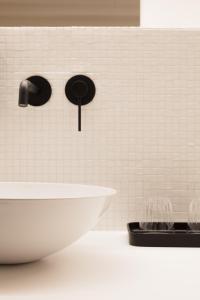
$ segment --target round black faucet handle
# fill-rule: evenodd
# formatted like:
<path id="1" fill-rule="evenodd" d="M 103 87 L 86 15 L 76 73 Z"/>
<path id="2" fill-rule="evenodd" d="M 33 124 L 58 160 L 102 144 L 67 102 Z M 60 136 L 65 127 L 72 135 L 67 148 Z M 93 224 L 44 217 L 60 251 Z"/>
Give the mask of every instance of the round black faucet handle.
<path id="1" fill-rule="evenodd" d="M 65 87 L 65 92 L 66 96 L 71 103 L 78 106 L 78 131 L 81 131 L 81 110 L 83 105 L 86 105 L 90 103 L 93 99 L 95 95 L 96 90 L 94 82 L 88 77 L 84 75 L 78 75 L 71 77 L 68 81 Z"/>

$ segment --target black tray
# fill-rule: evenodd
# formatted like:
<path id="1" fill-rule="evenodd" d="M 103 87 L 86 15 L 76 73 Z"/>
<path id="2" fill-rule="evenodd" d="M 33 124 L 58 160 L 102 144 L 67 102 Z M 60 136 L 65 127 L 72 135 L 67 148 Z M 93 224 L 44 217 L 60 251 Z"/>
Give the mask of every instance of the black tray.
<path id="1" fill-rule="evenodd" d="M 129 238 L 129 244 L 134 246 L 153 247 L 200 247 L 200 231 L 192 231 L 186 223 L 174 223 L 173 229 L 169 230 L 150 231 L 146 230 L 140 229 L 139 222 L 134 222 L 132 223 L 128 223 L 127 228 L 128 226 Z"/>

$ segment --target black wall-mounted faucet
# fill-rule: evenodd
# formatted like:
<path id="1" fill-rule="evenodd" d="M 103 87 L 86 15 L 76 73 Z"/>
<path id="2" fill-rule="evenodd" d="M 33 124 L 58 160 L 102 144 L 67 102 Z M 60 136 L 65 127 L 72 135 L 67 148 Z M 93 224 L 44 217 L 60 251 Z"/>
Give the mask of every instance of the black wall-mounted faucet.
<path id="1" fill-rule="evenodd" d="M 81 109 L 82 105 L 86 105 L 90 103 L 93 99 L 95 95 L 96 91 L 95 85 L 93 81 L 88 77 L 84 75 L 76 75 L 69 79 L 67 83 L 65 88 L 65 92 L 66 96 L 71 103 L 78 106 L 78 131 L 81 131 Z"/>
<path id="2" fill-rule="evenodd" d="M 43 105 L 50 99 L 52 92 L 52 91 L 51 87 L 49 83 L 45 78 L 38 76 L 32 76 L 21 82 L 19 90 L 19 101 L 18 103 L 20 107 L 26 107 L 29 105 L 35 106 L 39 106 Z"/>

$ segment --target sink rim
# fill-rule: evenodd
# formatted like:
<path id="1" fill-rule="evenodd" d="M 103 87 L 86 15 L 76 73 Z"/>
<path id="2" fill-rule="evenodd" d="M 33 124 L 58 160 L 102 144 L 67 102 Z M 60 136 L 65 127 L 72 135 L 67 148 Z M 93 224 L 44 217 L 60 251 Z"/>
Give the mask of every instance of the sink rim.
<path id="1" fill-rule="evenodd" d="M 0 181 L 0 202 L 4 200 L 36 200 L 34 201 L 41 200 L 57 200 L 78 199 L 106 197 L 116 194 L 116 190 L 108 187 L 96 185 L 92 185 L 76 183 L 68 183 L 48 182 L 16 181 Z"/>

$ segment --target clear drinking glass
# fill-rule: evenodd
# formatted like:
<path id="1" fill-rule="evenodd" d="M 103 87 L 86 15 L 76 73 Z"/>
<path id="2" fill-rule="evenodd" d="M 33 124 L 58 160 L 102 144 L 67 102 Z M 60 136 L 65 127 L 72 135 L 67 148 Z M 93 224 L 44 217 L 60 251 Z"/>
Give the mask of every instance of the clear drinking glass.
<path id="1" fill-rule="evenodd" d="M 150 198 L 145 201 L 144 212 L 144 221 L 140 223 L 140 228 L 144 230 L 169 230 L 173 228 L 174 222 L 172 221 L 173 215 L 173 211 L 172 204 L 169 198 L 165 197 L 152 197 L 154 198 Z"/>
<path id="2" fill-rule="evenodd" d="M 188 220 L 188 224 L 191 230 L 196 231 L 200 231 L 200 198 L 196 198 L 198 199 L 194 199 L 190 202 L 189 209 Z"/>

